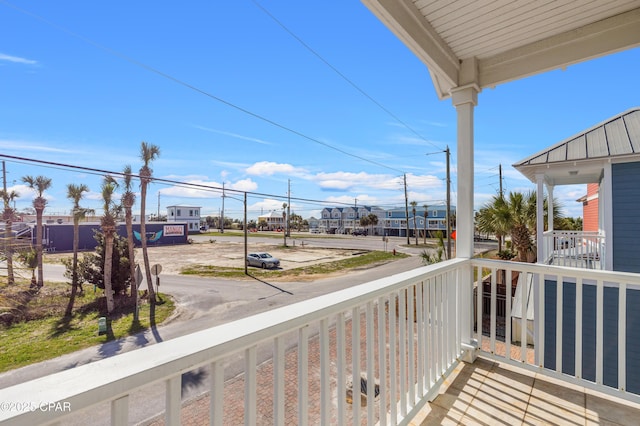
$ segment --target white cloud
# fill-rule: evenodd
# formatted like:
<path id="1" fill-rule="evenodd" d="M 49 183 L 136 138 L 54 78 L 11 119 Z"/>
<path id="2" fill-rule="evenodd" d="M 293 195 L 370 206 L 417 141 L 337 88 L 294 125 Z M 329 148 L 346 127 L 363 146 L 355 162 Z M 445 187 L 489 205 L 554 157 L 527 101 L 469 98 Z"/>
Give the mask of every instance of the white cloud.
<path id="1" fill-rule="evenodd" d="M 270 162 L 266 161 L 261 161 L 254 164 L 246 168 L 245 172 L 250 175 L 265 176 L 271 176 L 275 174 L 283 174 L 296 175 L 298 176 L 306 174 L 306 170 L 302 168 L 296 167 L 290 164 Z"/>
<path id="2" fill-rule="evenodd" d="M 5 61 L 15 63 L 30 65 L 35 65 L 38 63 L 37 61 L 19 57 L 9 55 L 1 53 L 0 54 L 0 61 Z"/>

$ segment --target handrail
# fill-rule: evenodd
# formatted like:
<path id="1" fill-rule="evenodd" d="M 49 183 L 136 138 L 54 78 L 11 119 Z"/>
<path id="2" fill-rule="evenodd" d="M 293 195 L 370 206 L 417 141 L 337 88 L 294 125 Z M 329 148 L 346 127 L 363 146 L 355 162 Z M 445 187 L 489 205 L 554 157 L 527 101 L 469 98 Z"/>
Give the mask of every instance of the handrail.
<path id="1" fill-rule="evenodd" d="M 303 330 L 311 324 L 319 324 L 321 331 L 326 329 L 328 318 L 335 315 L 344 317 L 345 312 L 358 312 L 366 305 L 367 316 L 372 304 L 387 298 L 391 310 L 395 311 L 391 306 L 392 300 L 403 300 L 401 296 L 411 287 L 419 295 L 431 287 L 424 282 L 433 277 L 433 285 L 439 286 L 432 301 L 426 294 L 423 300 L 430 300 L 433 306 L 423 306 L 422 300 L 407 302 L 409 307 L 420 305 L 419 316 L 426 323 L 421 327 L 426 337 L 431 322 L 431 328 L 445 326 L 456 327 L 453 295 L 458 294 L 444 277 L 452 275 L 469 260 L 454 259 L 434 265 L 426 266 L 304 301 L 181 337 L 47 376 L 0 390 L 0 401 L 34 401 L 51 402 L 62 401 L 69 404 L 75 411 L 91 407 L 102 402 L 111 402 L 114 412 L 127 413 L 126 397 L 134 390 L 150 384 L 165 381 L 169 395 L 182 374 L 205 365 L 212 365 L 229 355 L 245 351 L 255 359 L 255 346 L 263 342 L 276 340 L 285 333 Z M 45 424 L 60 420 L 70 413 L 36 410 L 29 412 L 0 411 L 0 424 L 24 425 Z M 434 386 L 439 383 L 453 361 L 444 355 L 439 355 L 438 369 L 429 373 L 437 379 L 426 384 L 424 375 L 417 379 L 422 386 Z M 452 344 L 459 348 L 459 343 L 450 339 L 460 334 L 440 331 L 440 338 L 450 342 L 443 348 L 455 359 L 458 355 L 451 350 Z M 175 418 L 175 401 L 167 405 L 168 418 Z M 441 323 L 435 324 L 429 313 L 432 308 L 438 312 Z M 449 308 L 439 307 L 438 303 L 451 303 Z M 418 386 L 421 398 L 427 392 Z M 409 384 L 407 389 L 415 390 L 416 384 Z M 406 337 L 411 343 L 414 338 L 413 333 Z M 408 403 L 410 408 L 416 405 L 415 400 Z M 406 317 L 415 317 L 412 310 Z M 417 363 L 426 366 L 426 359 Z M 407 415 L 406 406 L 401 412 Z M 450 317 L 442 317 L 444 312 Z M 372 327 L 367 319 L 367 327 Z"/>

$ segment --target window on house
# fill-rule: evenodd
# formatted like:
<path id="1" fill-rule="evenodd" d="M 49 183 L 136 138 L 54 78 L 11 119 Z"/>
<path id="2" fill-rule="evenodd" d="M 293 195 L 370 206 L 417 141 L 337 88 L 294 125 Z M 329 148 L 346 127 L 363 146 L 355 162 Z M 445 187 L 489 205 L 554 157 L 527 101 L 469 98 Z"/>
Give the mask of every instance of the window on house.
<path id="1" fill-rule="evenodd" d="M 177 216 L 179 216 L 181 215 L 181 210 L 179 209 L 177 209 L 177 214 L 176 212 Z"/>
<path id="2" fill-rule="evenodd" d="M 194 212 L 193 210 L 189 210 L 189 216 L 192 217 L 193 217 L 194 213 Z"/>
<path id="3" fill-rule="evenodd" d="M 434 210 L 432 213 L 433 218 L 434 217 L 437 217 L 438 215 L 437 211 Z"/>

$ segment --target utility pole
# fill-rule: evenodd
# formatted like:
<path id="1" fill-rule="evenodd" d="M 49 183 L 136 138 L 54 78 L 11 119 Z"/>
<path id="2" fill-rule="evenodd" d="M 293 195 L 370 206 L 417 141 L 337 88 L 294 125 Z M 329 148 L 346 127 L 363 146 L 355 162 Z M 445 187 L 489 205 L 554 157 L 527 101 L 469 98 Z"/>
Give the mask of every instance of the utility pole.
<path id="1" fill-rule="evenodd" d="M 247 263 L 248 249 L 248 241 L 247 218 L 247 192 L 244 192 L 244 220 L 243 224 L 244 236 L 244 253 L 245 275 L 248 275 L 248 267 Z"/>
<path id="2" fill-rule="evenodd" d="M 220 232 L 223 233 L 224 233 L 224 208 L 225 188 L 225 183 L 223 182 L 222 202 L 222 208 L 220 220 Z"/>
<path id="3" fill-rule="evenodd" d="M 158 198 L 157 213 L 157 219 L 155 220 L 159 220 L 160 218 L 160 198 L 161 194 L 159 190 L 158 194 Z"/>
<path id="4" fill-rule="evenodd" d="M 450 190 L 450 151 L 448 145 L 445 151 L 446 155 L 446 176 L 447 198 L 446 216 L 447 236 L 447 259 L 451 259 L 451 230 L 450 211 L 451 207 Z"/>
<path id="5" fill-rule="evenodd" d="M 405 222 L 406 227 L 406 231 L 407 245 L 410 245 L 409 229 L 408 210 L 408 200 L 407 187 L 406 172 L 403 176 L 404 178 L 404 182 L 405 202 L 405 212 L 406 224 Z"/>
<path id="6" fill-rule="evenodd" d="M 502 171 L 502 167 L 500 163 L 499 165 L 499 188 L 500 197 L 502 198 L 504 194 L 503 193 L 503 184 Z"/>
<path id="7" fill-rule="evenodd" d="M 290 197 L 291 193 L 290 188 L 290 178 L 288 181 L 288 195 L 287 212 L 286 231 L 287 237 L 290 237 L 290 204 L 291 206 Z"/>

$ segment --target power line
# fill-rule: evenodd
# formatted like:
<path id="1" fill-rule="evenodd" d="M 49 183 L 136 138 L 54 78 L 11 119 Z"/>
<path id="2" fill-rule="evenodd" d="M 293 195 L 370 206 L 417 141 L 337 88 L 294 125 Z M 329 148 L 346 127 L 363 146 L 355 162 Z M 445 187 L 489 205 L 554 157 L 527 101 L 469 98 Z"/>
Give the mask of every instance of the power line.
<path id="1" fill-rule="evenodd" d="M 429 140 L 425 138 L 391 111 L 384 106 L 355 83 L 325 59 L 279 20 L 265 8 L 255 0 L 251 0 L 254 4 L 304 47 L 344 80 L 355 89 L 394 119 L 418 137 L 438 149 L 441 149 L 439 147 Z"/>
<path id="2" fill-rule="evenodd" d="M 23 164 L 26 163 L 34 163 L 49 168 L 65 170 L 77 170 L 96 175 L 110 175 L 116 177 L 123 177 L 126 175 L 122 172 L 88 167 L 23 157 L 9 155 L 0 153 L 0 158 L 6 158 L 14 162 Z M 245 193 L 254 197 L 265 197 L 280 200 L 288 200 L 288 195 L 281 195 L 239 190 L 208 185 L 185 182 L 162 178 L 152 177 L 152 182 L 160 184 L 172 185 L 178 187 L 195 188 L 199 190 L 220 193 L 224 191 L 240 195 Z M 295 197 L 290 197 L 291 200 L 303 203 L 310 203 L 314 204 L 327 205 L 327 201 Z M 332 201 L 329 203 L 336 205 L 350 206 L 353 204 L 346 202 Z M 140 176 L 132 173 L 130 177 L 140 179 Z"/>
<path id="3" fill-rule="evenodd" d="M 45 23 L 56 29 L 64 32 L 89 44 L 102 51 L 119 58 L 189 89 L 201 94 L 248 115 L 305 139 L 359 160 L 381 167 L 401 173 L 405 172 L 386 165 L 346 151 L 274 121 L 266 117 L 248 110 L 233 103 L 197 87 L 180 79 L 113 49 L 98 43 L 86 37 L 67 29 L 48 20 L 40 16 L 18 7 L 4 0 L 0 0 L 4 4 Z"/>

